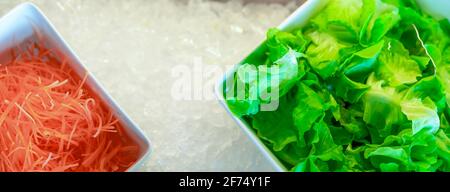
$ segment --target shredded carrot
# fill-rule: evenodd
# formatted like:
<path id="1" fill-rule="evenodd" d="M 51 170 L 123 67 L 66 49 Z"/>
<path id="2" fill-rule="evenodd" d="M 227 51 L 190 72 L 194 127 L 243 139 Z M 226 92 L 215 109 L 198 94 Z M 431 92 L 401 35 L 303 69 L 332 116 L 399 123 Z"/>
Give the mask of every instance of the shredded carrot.
<path id="1" fill-rule="evenodd" d="M 37 42 L 28 42 L 29 46 L 24 49 L 17 48 L 11 51 L 12 60 L 6 63 L 0 63 L 0 172 L 13 172 L 17 171 L 32 172 L 60 172 L 71 171 L 75 172 L 96 171 L 125 171 L 136 162 L 140 152 L 137 144 L 123 131 L 123 127 L 112 111 L 92 92 L 86 84 L 88 77 L 87 73 L 83 76 L 79 76 L 72 70 L 68 58 L 59 58 L 55 52 L 42 46 Z"/>

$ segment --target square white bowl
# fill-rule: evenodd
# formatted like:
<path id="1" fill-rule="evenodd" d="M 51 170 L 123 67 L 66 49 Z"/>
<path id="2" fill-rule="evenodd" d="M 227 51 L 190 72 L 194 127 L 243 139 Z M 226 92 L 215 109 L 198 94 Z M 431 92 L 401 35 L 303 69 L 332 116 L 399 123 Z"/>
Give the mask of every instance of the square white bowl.
<path id="1" fill-rule="evenodd" d="M 225 82 L 229 81 L 230 82 L 234 82 L 229 78 L 233 78 L 238 66 L 244 63 L 241 62 L 228 71 L 216 84 L 215 89 L 215 93 L 220 103 L 226 110 L 229 115 L 236 121 L 239 126 L 247 135 L 272 165 L 275 170 L 279 172 L 289 171 L 263 142 L 257 135 L 252 127 L 242 118 L 238 117 L 232 113 L 224 97 L 223 91 Z M 278 28 L 283 31 L 292 31 L 302 27 L 321 10 L 325 7 L 330 0 L 308 0 L 283 22 Z M 450 1 L 446 0 L 417 0 L 420 6 L 429 14 L 439 19 L 446 18 L 450 20 L 450 12 L 447 11 L 450 9 Z M 248 55 L 254 57 L 262 53 L 259 51 L 261 45 Z"/>
<path id="2" fill-rule="evenodd" d="M 83 77 L 87 71 L 88 73 L 86 84 L 102 101 L 106 107 L 112 110 L 114 114 L 118 119 L 120 124 L 123 125 L 124 130 L 130 137 L 134 141 L 140 146 L 140 153 L 137 161 L 126 171 L 139 171 L 139 169 L 146 161 L 149 157 L 151 152 L 151 147 L 150 140 L 146 137 L 144 133 L 117 104 L 99 83 L 93 75 L 89 73 L 85 66 L 81 62 L 74 52 L 62 38 L 44 14 L 34 5 L 30 3 L 25 3 L 16 7 L 2 18 L 0 20 L 0 59 L 5 60 L 10 60 L 7 55 L 2 55 L 2 53 L 14 47 L 20 46 L 29 39 L 37 39 L 42 40 L 46 47 L 53 50 L 58 57 L 62 56 L 68 60 L 68 64 L 76 73 L 79 77 Z"/>

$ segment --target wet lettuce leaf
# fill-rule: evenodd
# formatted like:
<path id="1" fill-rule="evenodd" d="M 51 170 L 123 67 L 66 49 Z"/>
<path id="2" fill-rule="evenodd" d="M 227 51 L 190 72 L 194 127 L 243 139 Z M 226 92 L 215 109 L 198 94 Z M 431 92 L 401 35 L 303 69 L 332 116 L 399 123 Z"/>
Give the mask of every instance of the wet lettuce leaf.
<path id="1" fill-rule="evenodd" d="M 339 51 L 343 48 L 347 46 L 341 44 L 332 36 L 326 33 L 322 32 L 314 31 L 314 32 L 307 34 L 307 38 L 310 38 L 312 42 L 306 51 L 306 56 L 311 68 L 318 74 L 321 78 L 326 79 L 334 75 L 338 69 L 338 63 Z"/>
<path id="2" fill-rule="evenodd" d="M 267 146 L 290 171 L 307 172 L 349 172 L 376 171 L 395 172 L 399 171 L 418 172 L 450 171 L 450 32 L 450 24 L 448 20 L 436 20 L 422 11 L 414 0 L 330 0 L 329 4 L 303 27 L 294 31 L 283 32 L 277 29 L 270 29 L 267 34 L 267 40 L 237 68 L 232 85 L 224 89 L 224 94 L 233 93 L 230 97 L 226 97 L 228 106 L 235 115 L 244 119 Z M 275 101 L 279 106 L 272 110 L 266 110 L 261 106 Z M 274 96 L 266 95 L 272 91 L 278 91 L 278 95 Z M 245 91 L 240 96 L 235 93 L 239 88 Z M 272 79 L 276 84 L 269 83 Z"/>

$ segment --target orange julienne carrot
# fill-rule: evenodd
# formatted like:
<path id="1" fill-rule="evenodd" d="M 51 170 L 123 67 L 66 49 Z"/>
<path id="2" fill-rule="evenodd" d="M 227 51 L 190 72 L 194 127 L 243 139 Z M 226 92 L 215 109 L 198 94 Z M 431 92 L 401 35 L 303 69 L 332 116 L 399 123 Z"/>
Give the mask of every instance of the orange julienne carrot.
<path id="1" fill-rule="evenodd" d="M 85 85 L 87 75 L 82 78 L 76 77 L 64 58 L 61 63 L 52 51 L 36 43 L 32 43 L 25 50 L 21 50 L 19 55 L 16 51 L 11 52 L 15 59 L 5 63 L 0 63 L 0 172 L 25 171 L 45 172 L 50 171 L 62 172 L 67 171 L 123 171 L 130 167 L 136 161 L 139 150 L 138 146 L 122 131 L 122 127 L 111 111 L 105 107 L 102 103 Z"/>

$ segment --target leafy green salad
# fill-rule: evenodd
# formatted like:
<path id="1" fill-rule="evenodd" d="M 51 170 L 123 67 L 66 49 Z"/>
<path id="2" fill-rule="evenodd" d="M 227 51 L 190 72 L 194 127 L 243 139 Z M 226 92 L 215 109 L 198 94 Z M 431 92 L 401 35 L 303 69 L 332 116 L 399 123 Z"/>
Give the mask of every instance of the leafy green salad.
<path id="1" fill-rule="evenodd" d="M 450 171 L 450 79 L 450 24 L 447 19 L 439 20 L 433 18 L 422 11 L 414 0 L 330 0 L 328 4 L 302 28 L 288 32 L 272 29 L 268 31 L 266 40 L 261 47 L 243 61 L 235 73 L 233 86 L 224 89 L 227 104 L 233 113 L 247 122 L 266 145 L 289 170 L 301 172 L 394 171 Z M 227 95 L 229 91 L 239 89 L 239 83 L 244 85 L 245 94 L 243 98 Z M 261 106 L 272 101 L 278 101 L 278 107 L 273 110 L 261 110 Z M 280 94 L 272 97 L 262 97 L 264 91 L 275 90 Z M 260 78 L 276 79 L 277 84 L 263 83 Z M 272 72 L 270 68 L 277 68 L 277 72 Z"/>

